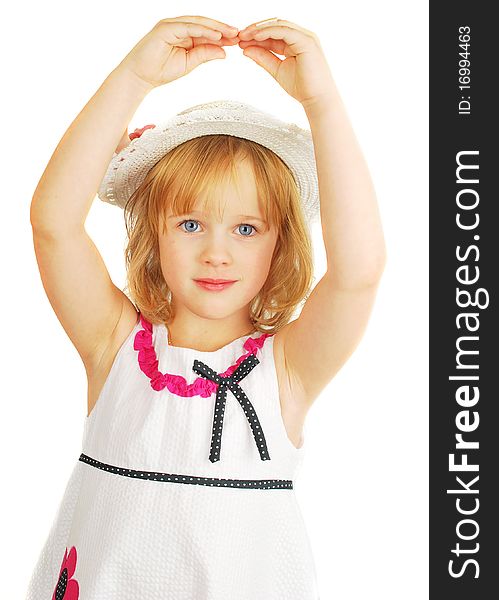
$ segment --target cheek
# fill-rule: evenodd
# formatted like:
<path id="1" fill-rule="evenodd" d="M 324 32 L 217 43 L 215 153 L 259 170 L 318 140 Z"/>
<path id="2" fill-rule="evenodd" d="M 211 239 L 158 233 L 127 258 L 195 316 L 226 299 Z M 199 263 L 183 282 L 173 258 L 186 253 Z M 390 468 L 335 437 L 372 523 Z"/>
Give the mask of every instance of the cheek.
<path id="1" fill-rule="evenodd" d="M 176 240 L 163 238 L 159 243 L 161 266 L 165 278 L 175 279 L 178 274 L 183 271 L 183 266 L 190 261 L 188 248 Z"/>
<path id="2" fill-rule="evenodd" d="M 263 284 L 269 272 L 272 258 L 274 245 L 269 244 L 255 249 L 246 256 L 246 272 L 248 277 L 253 280 L 261 282 Z"/>

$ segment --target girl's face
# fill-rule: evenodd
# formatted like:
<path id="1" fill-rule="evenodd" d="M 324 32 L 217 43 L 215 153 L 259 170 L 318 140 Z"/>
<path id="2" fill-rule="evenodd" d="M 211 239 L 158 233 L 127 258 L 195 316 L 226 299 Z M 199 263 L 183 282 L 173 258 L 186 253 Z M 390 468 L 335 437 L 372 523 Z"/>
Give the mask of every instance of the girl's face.
<path id="1" fill-rule="evenodd" d="M 237 166 L 241 199 L 235 186 L 231 181 L 218 189 L 222 220 L 218 220 L 217 211 L 206 214 L 202 213 L 203 197 L 199 198 L 192 212 L 186 215 L 174 216 L 168 212 L 165 233 L 160 232 L 158 238 L 162 273 L 172 293 L 172 301 L 176 312 L 187 310 L 202 318 L 219 319 L 241 312 L 241 320 L 248 321 L 249 304 L 258 293 L 267 279 L 277 238 L 277 229 L 264 223 L 264 216 L 259 209 L 256 186 L 252 169 L 248 161 L 240 161 Z M 216 291 L 209 290 L 196 283 L 195 279 L 217 279 L 236 280 L 233 284 Z"/>

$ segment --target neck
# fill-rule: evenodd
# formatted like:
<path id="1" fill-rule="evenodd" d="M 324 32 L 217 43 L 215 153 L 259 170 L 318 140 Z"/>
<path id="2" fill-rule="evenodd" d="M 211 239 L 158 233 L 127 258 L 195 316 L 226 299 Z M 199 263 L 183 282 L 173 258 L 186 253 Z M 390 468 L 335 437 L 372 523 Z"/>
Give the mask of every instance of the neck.
<path id="1" fill-rule="evenodd" d="M 208 352 L 215 351 L 233 341 L 246 335 L 250 335 L 255 329 L 249 318 L 249 314 L 245 311 L 244 315 L 237 314 L 221 319 L 211 319 L 200 317 L 191 313 L 181 312 L 166 324 L 168 331 L 168 341 L 170 345 L 196 349 Z"/>

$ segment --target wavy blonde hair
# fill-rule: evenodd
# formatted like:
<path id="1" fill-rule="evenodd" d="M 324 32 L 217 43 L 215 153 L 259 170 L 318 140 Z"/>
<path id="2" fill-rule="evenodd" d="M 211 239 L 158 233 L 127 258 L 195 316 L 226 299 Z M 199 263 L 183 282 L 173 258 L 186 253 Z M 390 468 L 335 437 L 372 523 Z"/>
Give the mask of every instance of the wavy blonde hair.
<path id="1" fill-rule="evenodd" d="M 171 301 L 171 292 L 161 271 L 158 237 L 160 227 L 164 233 L 168 209 L 175 215 L 188 214 L 193 208 L 199 195 L 206 193 L 206 205 L 212 206 L 218 185 L 226 179 L 229 173 L 239 190 L 236 166 L 238 159 L 249 158 L 253 169 L 260 207 L 268 224 L 277 226 L 278 234 L 269 272 L 265 283 L 250 304 L 250 319 L 257 331 L 275 333 L 289 321 L 298 305 L 309 296 L 313 280 L 313 253 L 309 230 L 303 213 L 298 189 L 290 169 L 277 155 L 267 148 L 253 141 L 225 134 L 213 134 L 195 138 L 185 142 L 170 151 L 151 168 L 142 184 L 123 207 L 128 240 L 125 252 L 127 282 L 124 291 L 149 322 L 168 324 L 174 316 Z"/>

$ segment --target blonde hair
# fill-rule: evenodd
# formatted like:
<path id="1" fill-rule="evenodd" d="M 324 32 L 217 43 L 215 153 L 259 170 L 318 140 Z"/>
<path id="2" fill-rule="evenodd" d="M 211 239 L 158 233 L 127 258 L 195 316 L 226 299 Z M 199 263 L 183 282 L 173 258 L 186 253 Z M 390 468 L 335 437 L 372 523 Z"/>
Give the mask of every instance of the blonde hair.
<path id="1" fill-rule="evenodd" d="M 161 224 L 165 225 L 168 208 L 176 215 L 189 213 L 193 209 L 199 194 L 207 193 L 206 203 L 211 205 L 217 186 L 226 179 L 229 169 L 237 186 L 237 159 L 249 158 L 253 169 L 260 207 L 269 226 L 276 225 L 278 234 L 268 276 L 259 292 L 250 303 L 250 318 L 256 330 L 274 334 L 289 321 L 298 305 L 308 296 L 313 280 L 313 250 L 296 183 L 287 165 L 271 150 L 253 141 L 228 135 L 216 134 L 201 136 L 185 142 L 170 151 L 151 168 L 142 184 L 129 199 L 124 209 L 128 241 L 125 251 L 128 295 L 147 320 L 152 323 L 169 323 L 173 316 L 170 290 L 161 271 L 158 237 Z"/>

